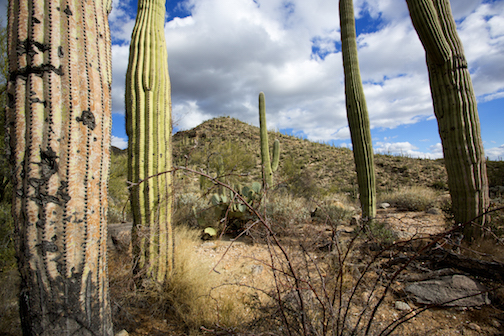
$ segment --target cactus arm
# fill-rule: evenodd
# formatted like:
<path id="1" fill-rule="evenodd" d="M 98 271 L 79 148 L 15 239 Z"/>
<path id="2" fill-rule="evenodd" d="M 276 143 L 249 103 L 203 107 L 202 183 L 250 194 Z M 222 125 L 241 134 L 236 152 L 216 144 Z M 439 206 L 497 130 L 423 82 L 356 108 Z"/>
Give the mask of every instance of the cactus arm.
<path id="1" fill-rule="evenodd" d="M 158 173 L 170 170 L 172 166 L 171 129 L 171 89 L 168 71 L 166 45 L 164 34 L 165 2 L 160 0 L 139 0 L 138 5 L 138 12 L 133 32 L 126 81 L 126 110 L 129 162 L 128 179 L 135 184 Z M 163 174 L 136 185 L 131 191 L 131 201 L 135 223 L 132 237 L 134 241 L 134 253 L 138 261 L 137 271 L 145 271 L 148 277 L 162 283 L 173 267 L 171 219 L 173 198 L 171 192 L 171 174 Z"/>
<path id="2" fill-rule="evenodd" d="M 375 179 L 372 143 L 369 119 L 360 73 L 357 50 L 355 23 L 352 0 L 340 0 L 339 6 L 343 62 L 345 78 L 345 92 L 347 115 L 350 129 L 358 181 L 361 205 L 363 214 L 363 218 L 373 218 L 376 214 L 376 202 Z"/>
<path id="3" fill-rule="evenodd" d="M 267 186 L 272 186 L 273 182 L 272 174 L 273 174 L 271 166 L 270 156 L 269 149 L 267 128 L 265 106 L 265 96 L 263 92 L 260 92 L 259 97 L 259 108 L 260 130 L 261 158 L 263 169 L 263 178 Z"/>
<path id="4" fill-rule="evenodd" d="M 107 252 L 107 224 L 106 220 L 111 120 L 110 70 L 111 48 L 107 14 L 109 2 L 98 0 L 92 3 L 70 0 L 61 8 L 54 1 L 12 0 L 9 4 L 8 44 L 9 56 L 9 70 L 7 119 L 11 160 L 15 174 L 13 181 L 13 211 L 18 237 L 18 265 L 21 277 L 20 310 L 24 335 L 61 335 L 65 334 L 113 335 L 108 295 Z"/>
<path id="5" fill-rule="evenodd" d="M 439 132 L 442 144 L 454 214 L 456 223 L 465 223 L 486 211 L 489 204 L 488 185 L 485 160 L 476 100 L 466 60 L 464 54 L 462 44 L 456 31 L 456 26 L 451 12 L 449 0 L 415 1 L 407 0 L 407 4 L 413 24 L 426 52 L 426 60 L 435 115 L 438 122 Z M 469 225 L 464 228 L 464 236 L 469 240 L 480 234 L 480 230 Z M 486 217 L 482 216 L 476 221 L 481 225 L 485 224 Z M 443 57 L 437 56 L 443 53 Z"/>
<path id="6" fill-rule="evenodd" d="M 278 168 L 279 164 L 280 150 L 280 144 L 278 139 L 275 139 L 273 147 L 273 152 L 272 171 L 275 172 Z"/>

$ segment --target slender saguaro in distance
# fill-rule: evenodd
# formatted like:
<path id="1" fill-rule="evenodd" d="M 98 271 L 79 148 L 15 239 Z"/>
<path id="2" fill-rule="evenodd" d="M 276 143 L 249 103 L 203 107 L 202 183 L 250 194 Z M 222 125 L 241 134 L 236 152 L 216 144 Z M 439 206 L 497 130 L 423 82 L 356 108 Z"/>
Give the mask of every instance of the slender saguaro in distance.
<path id="1" fill-rule="evenodd" d="M 345 83 L 345 94 L 347 115 L 351 136 L 353 151 L 357 174 L 362 212 L 362 217 L 370 219 L 376 217 L 376 191 L 373 152 L 369 118 L 360 73 L 357 49 L 355 23 L 353 4 L 353 0 L 340 0 L 339 5 L 340 24 L 341 28 L 342 51 Z"/>
<path id="2" fill-rule="evenodd" d="M 107 16 L 111 9 L 111 2 L 107 0 L 84 1 L 78 0 L 57 1 L 49 0 L 10 0 L 8 10 L 8 35 L 9 69 L 7 121 L 12 165 L 14 173 L 12 210 L 16 228 L 18 265 L 21 276 L 20 309 L 23 335 L 113 335 L 108 293 L 107 254 L 107 184 L 110 154 L 111 108 L 111 42 Z"/>
<path id="3" fill-rule="evenodd" d="M 131 188 L 131 202 L 134 218 L 133 235 L 133 249 L 137 262 L 136 273 L 163 284 L 173 267 L 172 209 L 173 205 L 172 174 L 163 174 L 147 179 L 148 177 L 170 170 L 172 166 L 171 131 L 171 94 L 166 45 L 164 33 L 165 11 L 165 0 L 139 0 L 137 17 L 131 39 L 129 62 L 126 78 L 126 126 L 128 137 L 128 180 L 134 183 L 143 182 Z"/>
<path id="4" fill-rule="evenodd" d="M 265 97 L 264 93 L 260 91 L 259 98 L 259 108 L 260 130 L 260 136 L 261 160 L 263 168 L 263 178 L 265 183 L 267 187 L 273 187 L 273 173 L 278 169 L 280 153 L 280 144 L 278 139 L 275 139 L 273 147 L 273 161 L 271 161 L 270 157 L 268 135 L 266 118 Z"/>
<path id="5" fill-rule="evenodd" d="M 480 132 L 480 126 L 476 99 L 462 45 L 456 30 L 456 25 L 452 15 L 449 0 L 406 0 L 412 21 L 425 50 L 432 98 L 442 144 L 455 221 L 459 223 L 465 223 L 486 211 L 489 204 L 488 184 L 483 145 Z M 477 226 L 467 225 L 464 229 L 465 239 L 470 240 L 482 232 Z M 484 225 L 486 220 L 484 215 L 477 220 L 477 224 Z"/>

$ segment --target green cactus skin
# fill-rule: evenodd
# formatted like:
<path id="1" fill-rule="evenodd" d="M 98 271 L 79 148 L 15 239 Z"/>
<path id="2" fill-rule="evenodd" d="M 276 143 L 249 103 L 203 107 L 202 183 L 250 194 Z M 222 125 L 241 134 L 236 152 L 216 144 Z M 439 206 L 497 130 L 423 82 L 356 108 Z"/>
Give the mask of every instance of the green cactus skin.
<path id="1" fill-rule="evenodd" d="M 107 255 L 107 184 L 110 161 L 111 103 L 111 42 L 107 16 L 111 9 L 111 2 L 107 0 L 89 2 L 69 0 L 64 4 L 50 0 L 10 0 L 8 10 L 8 38 L 9 70 L 7 120 L 11 161 L 14 174 L 13 185 L 12 213 L 16 227 L 18 264 L 21 280 L 19 303 L 23 335 L 113 335 L 108 290 Z"/>
<path id="2" fill-rule="evenodd" d="M 268 187 L 273 186 L 273 174 L 277 169 L 279 164 L 280 150 L 280 144 L 277 138 L 274 143 L 273 160 L 273 164 L 271 164 L 269 148 L 267 128 L 266 117 L 265 100 L 265 96 L 263 92 L 260 92 L 259 97 L 259 108 L 260 130 L 261 154 L 261 158 L 263 169 L 263 179 Z"/>
<path id="3" fill-rule="evenodd" d="M 164 33 L 165 0 L 139 0 L 138 5 L 138 12 L 131 40 L 129 62 L 126 78 L 126 126 L 128 137 L 128 180 L 137 183 L 158 173 L 172 169 L 171 127 L 171 90 L 168 70 L 166 45 Z M 133 211 L 134 223 L 132 235 L 135 256 L 138 260 L 136 271 L 153 280 L 162 284 L 173 269 L 172 211 L 173 207 L 172 180 L 171 174 L 162 174 L 147 180 L 131 189 L 131 203 Z"/>
<path id="4" fill-rule="evenodd" d="M 407 3 L 413 24 L 426 52 L 426 61 L 428 69 L 432 99 L 441 139 L 448 178 L 448 183 L 452 201 L 452 207 L 456 223 L 466 223 L 484 212 L 489 204 L 488 185 L 484 152 L 480 131 L 480 126 L 475 96 L 466 60 L 464 56 L 462 44 L 456 31 L 456 27 L 448 0 L 408 0 Z M 475 226 L 467 225 L 464 229 L 464 235 L 466 239 L 470 240 L 482 232 Z M 485 225 L 485 217 L 481 216 L 476 222 L 481 225 Z"/>
<path id="5" fill-rule="evenodd" d="M 347 116 L 350 129 L 355 163 L 356 167 L 363 218 L 374 218 L 376 215 L 376 189 L 373 154 L 371 133 L 368 113 L 360 74 L 356 40 L 356 35 L 354 13 L 352 0 L 340 0 L 339 7 L 341 30 L 342 49 L 344 73 L 345 77 L 345 92 Z"/>

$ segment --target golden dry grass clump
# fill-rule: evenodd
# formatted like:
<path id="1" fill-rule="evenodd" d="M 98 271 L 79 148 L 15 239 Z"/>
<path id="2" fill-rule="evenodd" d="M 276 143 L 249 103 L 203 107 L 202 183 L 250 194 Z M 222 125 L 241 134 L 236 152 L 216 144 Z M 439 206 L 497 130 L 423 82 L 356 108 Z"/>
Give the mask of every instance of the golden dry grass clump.
<path id="1" fill-rule="evenodd" d="M 200 231 L 188 228 L 184 226 L 177 226 L 175 230 L 175 252 L 174 271 L 164 288 L 153 286 L 147 289 L 149 293 L 150 309 L 155 315 L 174 316 L 184 324 L 192 333 L 196 333 L 202 327 L 212 328 L 217 325 L 226 328 L 236 328 L 253 319 L 251 305 L 255 302 L 254 297 L 258 296 L 249 288 L 228 282 L 226 278 L 213 270 L 217 260 L 205 257 L 197 253 L 197 249 L 201 244 Z"/>

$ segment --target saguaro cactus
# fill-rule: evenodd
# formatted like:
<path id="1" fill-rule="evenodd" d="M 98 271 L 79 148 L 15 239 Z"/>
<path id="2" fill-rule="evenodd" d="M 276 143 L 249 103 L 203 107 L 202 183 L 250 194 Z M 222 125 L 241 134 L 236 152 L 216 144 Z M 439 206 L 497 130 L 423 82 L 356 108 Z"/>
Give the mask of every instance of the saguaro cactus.
<path id="1" fill-rule="evenodd" d="M 340 0 L 339 5 L 343 62 L 345 81 L 345 92 L 347 116 L 352 140 L 354 158 L 356 167 L 362 212 L 363 218 L 373 218 L 376 214 L 376 194 L 374 165 L 372 143 L 369 119 L 364 92 L 360 75 L 356 38 L 355 21 L 352 0 Z"/>
<path id="2" fill-rule="evenodd" d="M 173 267 L 173 244 L 171 224 L 173 196 L 171 191 L 172 181 L 171 174 L 162 174 L 152 178 L 146 178 L 172 169 L 171 126 L 171 112 L 170 83 L 168 71 L 166 43 L 164 34 L 165 4 L 164 0 L 139 0 L 138 11 L 132 37 L 126 81 L 126 125 L 128 137 L 128 180 L 134 183 L 145 181 L 131 188 L 131 201 L 134 217 L 133 236 L 134 252 L 138 260 L 136 271 L 140 271 L 149 278 L 162 283 Z"/>
<path id="3" fill-rule="evenodd" d="M 273 162 L 271 162 L 270 157 L 268 138 L 266 118 L 265 105 L 265 96 L 263 92 L 260 92 L 259 97 L 259 108 L 260 130 L 261 155 L 261 159 L 263 168 L 263 179 L 267 186 L 271 187 L 273 184 L 273 173 L 277 170 L 279 163 L 280 149 L 280 145 L 278 139 L 275 140 L 273 150 Z"/>
<path id="4" fill-rule="evenodd" d="M 18 265 L 21 276 L 20 309 L 23 335 L 113 335 L 108 294 L 107 254 L 107 184 L 110 154 L 111 104 L 111 43 L 107 17 L 112 3 L 107 0 L 89 2 L 71 0 L 61 3 L 50 0 L 10 0 L 8 10 L 8 31 L 9 71 L 7 120 L 14 177 L 13 215 L 16 224 Z"/>
<path id="5" fill-rule="evenodd" d="M 464 223 L 483 213 L 487 209 L 489 202 L 487 174 L 483 147 L 480 132 L 480 127 L 476 100 L 466 60 L 464 56 L 462 44 L 456 31 L 456 27 L 448 0 L 408 0 L 407 3 L 412 21 L 425 50 L 432 98 L 442 144 L 455 221 L 459 223 Z M 464 230 L 465 237 L 469 240 L 480 230 L 472 226 L 466 226 Z M 484 215 L 476 222 L 483 225 L 485 221 Z"/>

